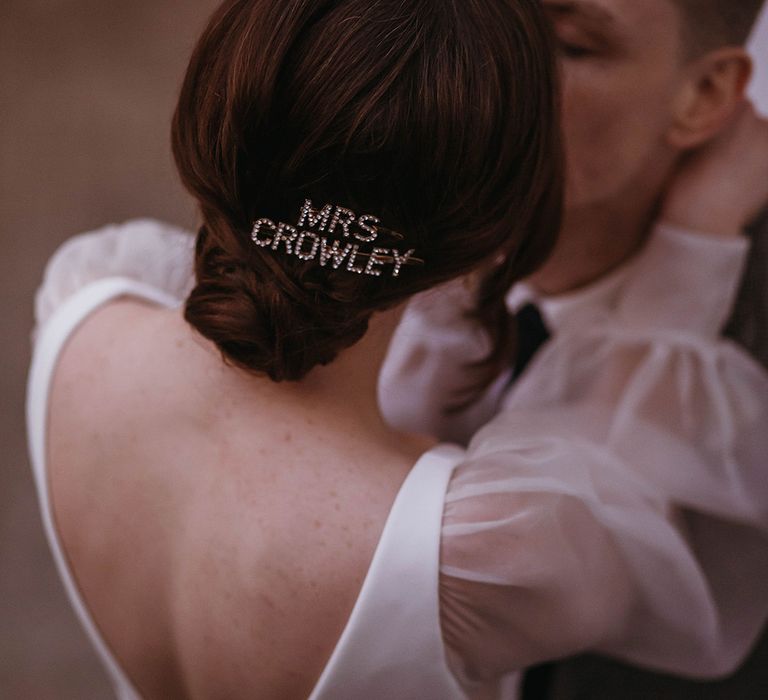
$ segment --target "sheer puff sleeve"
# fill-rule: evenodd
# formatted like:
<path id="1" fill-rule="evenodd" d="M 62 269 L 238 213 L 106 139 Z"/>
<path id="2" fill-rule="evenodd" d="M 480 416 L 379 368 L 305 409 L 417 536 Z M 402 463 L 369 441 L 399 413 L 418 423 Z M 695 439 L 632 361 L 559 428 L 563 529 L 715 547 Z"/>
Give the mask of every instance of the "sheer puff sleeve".
<path id="1" fill-rule="evenodd" d="M 144 219 L 104 227 L 95 231 L 74 236 L 59 247 L 46 266 L 42 286 L 38 289 L 35 301 L 35 320 L 38 329 L 47 322 L 64 303 L 87 287 L 106 280 L 122 280 L 128 284 L 149 287 L 170 303 L 181 303 L 191 289 L 193 273 L 194 236 L 180 229 L 154 220 Z"/>
<path id="2" fill-rule="evenodd" d="M 614 310 L 591 323 L 564 324 L 504 402 L 502 412 L 472 438 L 466 460 L 455 471 L 447 493 L 441 550 L 441 594 L 443 631 L 453 669 L 467 683 L 492 681 L 513 669 L 590 650 L 672 673 L 704 678 L 727 674 L 741 662 L 764 625 L 768 611 L 768 478 L 768 377 L 743 351 L 716 335 L 731 306 L 746 248 L 742 241 L 699 241 L 684 232 L 664 231 L 644 253 Z M 681 284 L 680 266 L 696 265 L 700 286 L 711 280 L 703 308 L 697 287 Z"/>

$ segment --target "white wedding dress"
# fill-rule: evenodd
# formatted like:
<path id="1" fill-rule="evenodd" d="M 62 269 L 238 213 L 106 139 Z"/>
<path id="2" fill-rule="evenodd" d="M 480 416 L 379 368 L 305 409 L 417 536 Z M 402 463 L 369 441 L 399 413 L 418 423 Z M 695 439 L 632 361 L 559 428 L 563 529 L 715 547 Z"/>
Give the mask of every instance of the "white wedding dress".
<path id="1" fill-rule="evenodd" d="M 560 352 L 536 362 L 548 371 L 527 376 L 529 402 L 512 402 L 474 438 L 467 451 L 445 444 L 423 455 L 404 482 L 392 508 L 351 617 L 310 699 L 315 700 L 457 700 L 474 696 L 514 698 L 517 672 L 531 664 L 591 649 L 675 673 L 706 677 L 729 671 L 744 657 L 768 614 L 765 586 L 768 576 L 768 487 L 763 473 L 768 445 L 768 381 L 758 367 L 733 347 L 710 339 L 694 342 L 689 334 L 672 332 L 662 346 L 644 339 L 640 323 L 636 333 L 568 335 Z M 48 392 L 60 350 L 79 324 L 95 309 L 121 296 L 133 296 L 167 307 L 179 306 L 192 286 L 193 237 L 155 221 L 138 221 L 73 238 L 53 256 L 37 297 L 35 341 L 28 396 L 29 443 L 44 524 L 62 580 L 76 612 L 107 669 L 120 700 L 139 700 L 139 695 L 103 639 L 80 594 L 57 535 L 48 492 L 45 445 Z M 697 423 L 677 418 L 692 401 L 696 406 Z M 566 383 L 554 382 L 586 357 Z M 646 358 L 662 359 L 650 373 Z"/>

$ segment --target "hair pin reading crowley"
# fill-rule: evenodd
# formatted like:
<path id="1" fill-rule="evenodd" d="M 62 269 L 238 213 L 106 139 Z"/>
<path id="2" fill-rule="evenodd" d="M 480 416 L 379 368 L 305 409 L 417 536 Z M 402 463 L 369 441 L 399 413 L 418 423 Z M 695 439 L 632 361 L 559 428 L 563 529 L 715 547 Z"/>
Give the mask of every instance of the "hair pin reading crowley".
<path id="1" fill-rule="evenodd" d="M 304 261 L 316 260 L 323 267 L 331 266 L 335 271 L 343 267 L 350 272 L 380 277 L 388 266 L 392 277 L 398 277 L 405 264 L 423 264 L 423 260 L 414 257 L 415 248 L 404 252 L 394 247 L 377 247 L 372 245 L 383 231 L 392 238 L 403 239 L 402 234 L 386 229 L 378 218 L 369 214 L 357 215 L 351 209 L 327 204 L 321 209 L 315 210 L 311 200 L 307 199 L 302 206 L 296 226 L 263 218 L 256 220 L 250 236 L 256 245 L 276 251 L 281 250 Z"/>

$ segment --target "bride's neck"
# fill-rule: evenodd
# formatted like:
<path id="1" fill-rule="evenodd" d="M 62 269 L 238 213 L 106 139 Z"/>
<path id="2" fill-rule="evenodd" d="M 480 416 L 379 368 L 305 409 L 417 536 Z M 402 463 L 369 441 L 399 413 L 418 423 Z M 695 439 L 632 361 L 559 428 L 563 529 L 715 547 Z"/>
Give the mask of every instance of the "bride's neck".
<path id="1" fill-rule="evenodd" d="M 342 351 L 332 363 L 314 369 L 294 387 L 303 399 L 321 403 L 332 408 L 335 414 L 350 417 L 358 426 L 363 422 L 373 429 L 388 429 L 378 406 L 378 378 L 392 337 L 402 316 L 403 306 L 398 308 L 374 314 L 364 337 L 353 346 Z"/>
<path id="2" fill-rule="evenodd" d="M 275 383 L 262 376 L 256 377 L 221 361 L 221 355 L 214 345 L 193 333 L 191 337 L 201 350 L 205 365 L 215 367 L 213 380 L 218 390 L 226 394 L 229 401 L 246 406 L 272 406 L 273 412 L 285 412 L 296 417 L 300 415 L 309 416 L 310 422 L 327 428 L 338 427 L 351 428 L 361 436 L 363 430 L 381 434 L 391 434 L 392 430 L 386 423 L 379 408 L 378 397 L 378 378 L 392 337 L 401 317 L 404 306 L 397 308 L 375 314 L 370 321 L 369 330 L 359 342 L 341 352 L 335 360 L 326 366 L 317 366 L 301 381 Z M 179 312 L 175 312 L 187 335 L 190 330 Z"/>

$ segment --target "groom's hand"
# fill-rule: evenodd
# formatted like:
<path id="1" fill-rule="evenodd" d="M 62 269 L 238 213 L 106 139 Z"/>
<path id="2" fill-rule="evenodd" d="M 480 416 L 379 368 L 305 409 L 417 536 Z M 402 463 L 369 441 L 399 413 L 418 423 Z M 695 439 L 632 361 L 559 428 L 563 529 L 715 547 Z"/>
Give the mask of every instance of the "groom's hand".
<path id="1" fill-rule="evenodd" d="M 768 203 L 768 121 L 760 117 L 749 102 L 745 102 L 727 129 L 709 144 L 687 156 L 672 181 L 662 207 L 660 220 L 675 226 L 704 233 L 732 236 L 739 235 Z"/>

